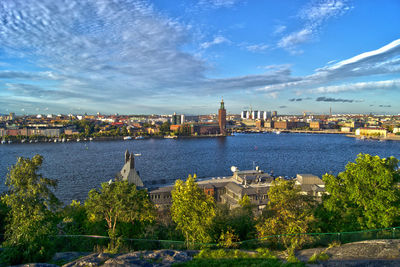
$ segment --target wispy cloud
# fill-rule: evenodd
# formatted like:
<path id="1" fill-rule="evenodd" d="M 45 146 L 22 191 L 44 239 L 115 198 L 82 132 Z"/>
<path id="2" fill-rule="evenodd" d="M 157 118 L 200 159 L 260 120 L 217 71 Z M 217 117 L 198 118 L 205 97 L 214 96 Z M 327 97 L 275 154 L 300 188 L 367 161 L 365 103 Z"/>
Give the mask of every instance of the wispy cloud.
<path id="1" fill-rule="evenodd" d="M 236 4 L 242 0 L 200 0 L 198 4 L 203 7 L 208 8 L 225 8 L 234 6 Z"/>
<path id="2" fill-rule="evenodd" d="M 269 45 L 262 43 L 260 44 L 248 45 L 244 48 L 247 48 L 245 49 L 251 52 L 263 52 L 269 48 Z"/>
<path id="3" fill-rule="evenodd" d="M 211 41 L 202 43 L 200 46 L 202 49 L 206 49 L 211 47 L 212 46 L 221 44 L 226 43 L 230 43 L 230 40 L 222 36 L 217 36 Z"/>
<path id="4" fill-rule="evenodd" d="M 346 0 L 320 0 L 316 1 L 312 1 L 302 9 L 299 12 L 298 16 L 303 22 L 301 28 L 292 32 L 291 32 L 284 36 L 278 41 L 277 46 L 285 49 L 293 53 L 299 53 L 302 51 L 297 49 L 297 45 L 310 41 L 315 36 L 316 36 L 322 25 L 326 21 L 331 18 L 339 16 L 343 14 L 351 8 Z"/>
<path id="5" fill-rule="evenodd" d="M 277 35 L 283 33 L 287 28 L 287 26 L 283 25 L 278 25 L 274 28 L 276 29 L 274 30 L 273 34 Z"/>
<path id="6" fill-rule="evenodd" d="M 328 93 L 350 91 L 355 91 L 375 89 L 389 89 L 400 88 L 400 84 L 398 79 L 392 79 L 377 81 L 344 83 L 337 85 L 314 87 L 316 86 L 332 82 L 342 81 L 350 78 L 369 77 L 375 75 L 400 73 L 400 38 L 376 50 L 362 53 L 351 58 L 340 61 L 332 65 L 328 65 L 321 68 L 316 69 L 315 73 L 307 76 L 296 77 L 297 79 L 284 82 L 279 84 L 269 85 L 260 90 L 268 92 L 273 91 L 278 91 L 295 89 L 300 92 L 319 93 Z"/>

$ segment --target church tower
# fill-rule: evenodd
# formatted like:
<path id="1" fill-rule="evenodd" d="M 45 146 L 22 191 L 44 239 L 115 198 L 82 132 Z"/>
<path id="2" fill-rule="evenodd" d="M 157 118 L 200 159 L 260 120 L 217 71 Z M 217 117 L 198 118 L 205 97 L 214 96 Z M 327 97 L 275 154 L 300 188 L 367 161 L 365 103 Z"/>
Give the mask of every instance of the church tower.
<path id="1" fill-rule="evenodd" d="M 226 135 L 226 110 L 225 110 L 223 98 L 222 98 L 220 106 L 220 109 L 218 111 L 218 121 L 220 129 L 220 133 L 224 135 Z"/>

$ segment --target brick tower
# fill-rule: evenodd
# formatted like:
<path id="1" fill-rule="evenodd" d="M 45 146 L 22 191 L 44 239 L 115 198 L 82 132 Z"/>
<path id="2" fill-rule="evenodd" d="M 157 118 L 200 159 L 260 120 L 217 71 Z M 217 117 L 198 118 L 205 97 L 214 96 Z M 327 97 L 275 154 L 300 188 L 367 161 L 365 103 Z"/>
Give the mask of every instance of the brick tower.
<path id="1" fill-rule="evenodd" d="M 218 120 L 220 129 L 220 133 L 224 135 L 226 135 L 226 110 L 225 110 L 223 98 L 222 98 L 220 106 L 220 109 L 218 111 Z"/>

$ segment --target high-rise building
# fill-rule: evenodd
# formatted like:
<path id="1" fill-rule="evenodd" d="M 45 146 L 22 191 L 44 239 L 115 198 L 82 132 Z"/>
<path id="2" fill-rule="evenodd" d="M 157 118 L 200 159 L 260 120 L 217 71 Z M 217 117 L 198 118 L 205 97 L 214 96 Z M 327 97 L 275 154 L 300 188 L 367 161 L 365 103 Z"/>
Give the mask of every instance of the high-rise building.
<path id="1" fill-rule="evenodd" d="M 248 114 L 247 116 L 248 112 L 249 111 L 242 111 L 241 114 L 241 118 L 243 119 L 247 119 L 247 118 Z"/>
<path id="2" fill-rule="evenodd" d="M 220 109 L 218 111 L 218 120 L 220 129 L 220 133 L 224 135 L 226 134 L 226 110 L 225 110 L 223 98 L 222 98 L 220 106 Z"/>
<path id="3" fill-rule="evenodd" d="M 181 120 L 181 115 L 177 115 L 175 112 L 172 116 L 171 123 L 173 125 L 180 125 L 182 123 Z"/>

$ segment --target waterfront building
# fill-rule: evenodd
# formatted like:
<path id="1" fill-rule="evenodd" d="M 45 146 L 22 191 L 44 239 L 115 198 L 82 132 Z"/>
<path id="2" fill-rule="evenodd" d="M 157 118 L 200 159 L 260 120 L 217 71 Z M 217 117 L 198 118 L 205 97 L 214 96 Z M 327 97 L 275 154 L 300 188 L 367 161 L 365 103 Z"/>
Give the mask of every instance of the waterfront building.
<path id="1" fill-rule="evenodd" d="M 369 127 L 371 128 L 360 128 L 356 129 L 355 134 L 357 136 L 363 136 L 380 137 L 386 137 L 387 135 L 387 130 L 384 128 L 375 128 Z"/>
<path id="2" fill-rule="evenodd" d="M 273 117 L 277 117 L 278 115 L 277 111 L 273 111 L 272 114 Z"/>
<path id="3" fill-rule="evenodd" d="M 247 116 L 248 112 L 249 111 L 242 111 L 241 114 L 241 119 L 247 119 L 247 118 L 248 114 Z"/>
<path id="4" fill-rule="evenodd" d="M 253 111 L 252 112 L 252 119 L 256 120 L 257 119 L 259 118 L 259 111 L 255 110 Z"/>
<path id="5" fill-rule="evenodd" d="M 131 184 L 135 184 L 138 187 L 143 187 L 144 185 L 140 177 L 138 172 L 135 168 L 135 157 L 133 153 L 129 153 L 128 149 L 127 151 L 126 149 L 125 156 L 125 161 L 124 165 L 119 173 L 117 173 L 115 180 L 118 181 L 127 181 Z"/>
<path id="6" fill-rule="evenodd" d="M 220 109 L 218 111 L 218 121 L 220 130 L 220 134 L 226 135 L 226 110 L 225 110 L 223 98 L 222 99 L 220 105 Z"/>

